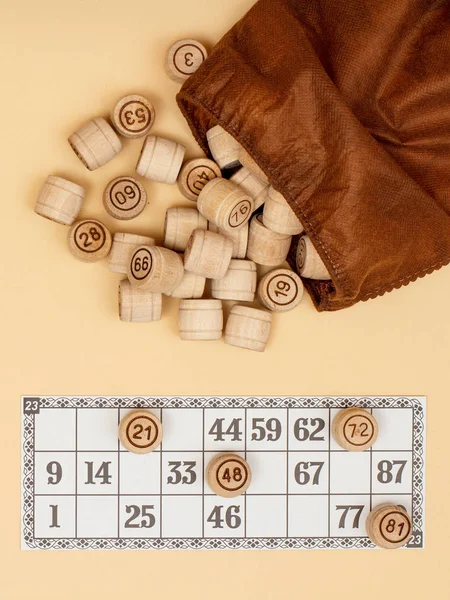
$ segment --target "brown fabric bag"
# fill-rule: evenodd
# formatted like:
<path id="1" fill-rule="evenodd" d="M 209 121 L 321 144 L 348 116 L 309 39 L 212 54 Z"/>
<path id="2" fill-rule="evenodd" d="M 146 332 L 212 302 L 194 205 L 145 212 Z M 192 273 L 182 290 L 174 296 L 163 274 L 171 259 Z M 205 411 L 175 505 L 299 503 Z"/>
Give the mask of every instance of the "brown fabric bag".
<path id="1" fill-rule="evenodd" d="M 400 287 L 450 262 L 450 2 L 417 0 L 260 0 L 240 22 L 222 39 L 199 70 L 185 84 L 176 99 L 201 147 L 207 152 L 206 130 L 218 123 L 231 133 L 252 155 L 293 208 L 330 272 L 332 282 L 304 281 L 319 311 L 340 309 Z M 290 263 L 295 266 L 295 239 L 290 254 Z"/>

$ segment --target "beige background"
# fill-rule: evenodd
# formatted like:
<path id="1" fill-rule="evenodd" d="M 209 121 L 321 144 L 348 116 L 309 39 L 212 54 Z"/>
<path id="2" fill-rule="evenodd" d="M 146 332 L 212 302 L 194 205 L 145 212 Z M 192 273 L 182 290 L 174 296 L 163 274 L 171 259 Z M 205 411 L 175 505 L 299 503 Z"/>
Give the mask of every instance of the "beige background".
<path id="1" fill-rule="evenodd" d="M 177 138 L 193 157 L 199 152 L 174 102 L 178 86 L 166 77 L 161 62 L 171 40 L 192 35 L 211 45 L 253 4 L 248 0 L 0 0 L 1 140 L 1 311 L 2 419 L 1 452 L 0 599 L 109 599 L 144 597 L 172 599 L 207 598 L 289 599 L 303 597 L 423 598 L 427 594 L 444 599 L 450 592 L 448 569 L 450 485 L 448 455 L 450 321 L 448 315 L 450 268 L 384 297 L 335 314 L 316 314 L 308 297 L 294 312 L 276 317 L 271 342 L 265 354 L 247 352 L 219 343 L 183 343 L 177 338 L 176 301 L 166 302 L 162 322 L 140 326 L 122 324 L 117 317 L 117 277 L 108 271 L 106 263 L 87 265 L 73 259 L 66 248 L 66 228 L 37 217 L 32 210 L 41 181 L 51 172 L 72 178 L 90 189 L 82 215 L 99 217 L 116 230 L 126 231 L 129 226 L 113 222 L 103 211 L 100 192 L 109 180 L 120 174 L 132 173 L 141 143 L 125 141 L 123 154 L 95 173 L 86 172 L 65 141 L 76 127 L 91 116 L 106 115 L 120 95 L 131 92 L 148 93 L 156 108 L 155 132 Z M 413 552 L 315 551 L 223 552 L 20 552 L 20 401 L 21 394 L 125 395 L 182 394 L 344 395 L 425 394 L 429 397 L 426 550 Z M 150 204 L 130 229 L 161 238 L 165 208 L 185 202 L 176 188 L 148 182 Z"/>

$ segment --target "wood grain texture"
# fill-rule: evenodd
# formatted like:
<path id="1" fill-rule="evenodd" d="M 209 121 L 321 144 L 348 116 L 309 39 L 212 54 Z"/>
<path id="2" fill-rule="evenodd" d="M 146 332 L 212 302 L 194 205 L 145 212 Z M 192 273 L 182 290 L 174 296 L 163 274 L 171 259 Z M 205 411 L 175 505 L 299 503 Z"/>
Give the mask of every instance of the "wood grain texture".
<path id="1" fill-rule="evenodd" d="M 269 185 L 269 180 L 267 176 L 252 157 L 245 148 L 241 148 L 239 154 L 239 162 L 264 184 Z"/>
<path id="2" fill-rule="evenodd" d="M 134 286 L 154 292 L 166 293 L 171 292 L 179 285 L 184 275 L 183 262 L 181 258 L 177 253 L 165 248 L 157 246 L 152 246 L 142 245 L 135 249 L 130 259 L 127 270 L 127 275 L 130 282 Z"/>
<path id="3" fill-rule="evenodd" d="M 231 240 L 219 234 L 200 229 L 196 229 L 192 234 L 190 238 L 184 254 L 184 268 L 188 271 L 212 279 L 218 279 L 224 276 L 230 264 L 233 246 Z"/>
<path id="4" fill-rule="evenodd" d="M 166 210 L 164 229 L 164 246 L 177 252 L 184 252 L 187 246 L 190 237 L 195 229 L 207 229 L 208 223 L 205 217 L 195 208 L 173 207 Z"/>
<path id="5" fill-rule="evenodd" d="M 396 549 L 406 545 L 410 539 L 412 534 L 412 521 L 410 516 L 403 507 L 393 504 L 384 504 L 376 507 L 369 514 L 366 521 L 366 526 L 367 534 L 374 544 L 385 549 Z"/>
<path id="6" fill-rule="evenodd" d="M 112 246 L 109 258 L 109 267 L 110 271 L 123 274 L 126 274 L 131 255 L 137 247 L 143 245 L 152 246 L 156 243 L 154 239 L 150 237 L 128 233 L 122 233 L 116 232 L 113 237 Z"/>
<path id="7" fill-rule="evenodd" d="M 215 161 L 222 170 L 232 168 L 239 166 L 239 153 L 241 149 L 241 145 L 229 133 L 224 130 L 221 126 L 217 125 L 207 131 L 207 140 L 210 151 Z"/>
<path id="8" fill-rule="evenodd" d="M 71 225 L 78 216 L 85 196 L 85 191 L 83 187 L 66 179 L 55 176 L 48 176 L 39 193 L 35 206 L 35 212 L 39 215 L 58 223 L 66 225 Z"/>
<path id="9" fill-rule="evenodd" d="M 231 345 L 260 352 L 264 352 L 270 334 L 272 318 L 272 314 L 266 311 L 246 306 L 238 305 L 234 305 L 231 310 L 225 328 L 225 342 Z"/>
<path id="10" fill-rule="evenodd" d="M 136 168 L 138 174 L 148 179 L 168 184 L 174 184 L 177 180 L 181 168 L 185 153 L 185 147 L 172 140 L 156 136 L 148 135 L 144 142 Z"/>
<path id="11" fill-rule="evenodd" d="M 284 262 L 288 254 L 291 243 L 292 236 L 278 233 L 270 230 L 265 227 L 262 221 L 262 215 L 255 215 L 250 222 L 247 253 L 247 257 L 258 264 L 269 266 L 277 266 Z"/>
<path id="12" fill-rule="evenodd" d="M 121 141 L 114 130 L 105 119 L 101 117 L 97 117 L 86 123 L 70 136 L 68 140 L 70 145 L 78 157 L 89 170 L 95 170 L 113 159 L 122 149 Z"/>
<path id="13" fill-rule="evenodd" d="M 199 41 L 192 39 L 183 39 L 177 41 L 171 45 L 167 52 L 165 62 L 165 69 L 170 78 L 177 82 L 182 83 L 188 79 L 200 66 L 206 59 L 208 55 L 207 49 Z"/>
<path id="14" fill-rule="evenodd" d="M 228 269 L 224 277 L 220 279 L 213 279 L 211 286 L 213 298 L 224 300 L 234 300 L 246 302 L 251 302 L 254 300 L 257 282 L 257 270 L 256 265 L 253 261 L 232 259 Z"/>
<path id="15" fill-rule="evenodd" d="M 289 235 L 296 235 L 304 231 L 303 226 L 283 196 L 271 186 L 269 186 L 266 201 L 264 205 L 263 218 L 263 223 L 267 228 L 279 233 Z"/>
<path id="16" fill-rule="evenodd" d="M 103 204 L 106 211 L 113 217 L 119 220 L 130 220 L 142 213 L 146 206 L 147 202 L 147 195 L 144 186 L 135 178 L 128 176 L 122 176 L 116 178 L 109 182 L 103 193 Z"/>
<path id="17" fill-rule="evenodd" d="M 69 230 L 68 239 L 68 243 L 69 249 L 73 256 L 84 262 L 95 262 L 104 258 L 109 254 L 112 243 L 112 237 L 110 232 L 100 221 L 93 219 L 85 219 L 74 223 Z"/>
<path id="18" fill-rule="evenodd" d="M 183 299 L 197 299 L 203 297 L 206 282 L 206 278 L 202 276 L 185 270 L 183 277 L 179 285 L 171 292 L 166 293 L 167 296 Z M 182 260 L 184 258 L 181 254 Z"/>
<path id="19" fill-rule="evenodd" d="M 257 292 L 258 298 L 264 307 L 273 312 L 286 312 L 295 308 L 300 302 L 303 296 L 304 288 L 303 284 L 299 276 L 291 270 L 280 268 L 269 272 L 259 281 Z"/>
<path id="20" fill-rule="evenodd" d="M 146 454 L 153 451 L 161 444 L 163 432 L 162 425 L 160 421 L 154 414 L 147 410 L 140 409 L 132 411 L 122 418 L 119 425 L 119 439 L 123 447 L 132 453 L 141 454 Z"/>
<path id="21" fill-rule="evenodd" d="M 245 225 L 249 220 L 253 211 L 253 198 L 241 188 L 230 181 L 222 178 L 215 178 L 204 186 L 198 197 L 197 203 L 197 207 L 200 212 L 205 218 L 214 223 L 219 227 L 229 231 L 237 230 Z"/>
<path id="22" fill-rule="evenodd" d="M 122 322 L 145 323 L 160 320 L 162 311 L 162 294 L 153 292 L 132 286 L 128 280 L 124 278 L 119 285 L 119 317 Z"/>
<path id="23" fill-rule="evenodd" d="M 263 205 L 266 201 L 269 188 L 269 185 L 259 179 L 245 167 L 243 167 L 231 176 L 230 181 L 241 187 L 253 198 L 254 202 L 253 210 L 255 211 Z"/>
<path id="24" fill-rule="evenodd" d="M 336 442 L 343 448 L 347 450 L 360 452 L 368 449 L 373 446 L 378 436 L 378 425 L 376 420 L 371 413 L 364 409 L 356 407 L 341 410 L 334 418 L 332 424 L 332 434 Z"/>
<path id="25" fill-rule="evenodd" d="M 138 138 L 147 135 L 154 123 L 155 117 L 155 111 L 153 105 L 148 99 L 143 96 L 135 94 L 131 94 L 123 97 L 118 101 L 111 113 L 111 120 L 115 128 L 119 134 L 129 138 Z"/>
<path id="26" fill-rule="evenodd" d="M 330 280 L 330 276 L 326 267 L 308 236 L 304 235 L 299 240 L 296 253 L 296 265 L 297 271 L 302 277 L 317 280 Z"/>
<path id="27" fill-rule="evenodd" d="M 232 258 L 243 259 L 246 257 L 248 240 L 248 235 L 249 229 L 247 224 L 236 230 L 231 231 L 220 228 L 214 223 L 208 221 L 208 230 L 214 233 L 218 233 L 231 240 L 233 245 L 232 254 Z"/>
<path id="28" fill-rule="evenodd" d="M 229 498 L 237 497 L 243 494 L 250 486 L 252 477 L 250 467 L 248 463 L 245 459 L 238 455 L 230 453 L 224 453 L 213 458 L 208 465 L 206 471 L 206 481 L 213 492 L 219 496 Z"/>
<path id="29" fill-rule="evenodd" d="M 205 185 L 211 180 L 217 177 L 221 177 L 221 170 L 215 162 L 206 158 L 198 158 L 187 161 L 183 166 L 178 177 L 178 185 L 181 192 L 187 199 L 196 202 L 200 193 Z"/>
<path id="30" fill-rule="evenodd" d="M 182 340 L 216 340 L 221 339 L 223 328 L 223 315 L 222 304 L 220 300 L 200 299 L 181 300 L 179 308 L 179 335 Z"/>

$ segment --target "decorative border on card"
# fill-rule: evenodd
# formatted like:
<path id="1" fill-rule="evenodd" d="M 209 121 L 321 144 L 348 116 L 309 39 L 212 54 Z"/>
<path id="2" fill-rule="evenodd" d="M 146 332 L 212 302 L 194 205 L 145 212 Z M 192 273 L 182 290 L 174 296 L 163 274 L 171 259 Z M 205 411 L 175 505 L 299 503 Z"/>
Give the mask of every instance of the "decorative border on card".
<path id="1" fill-rule="evenodd" d="M 406 548 L 423 548 L 424 508 L 424 471 L 425 449 L 424 441 L 425 421 L 424 407 L 419 398 L 406 397 L 230 397 L 209 396 L 205 397 L 143 397 L 23 397 L 23 508 L 22 512 L 23 538 L 27 546 L 32 549 L 95 549 L 99 550 L 148 549 L 358 549 L 375 547 L 369 538 L 197 538 L 190 539 L 174 538 L 136 539 L 127 538 L 107 539 L 80 538 L 76 539 L 60 539 L 34 538 L 34 418 L 44 408 L 266 408 L 344 408 L 354 406 L 369 408 L 413 408 L 413 484 L 412 503 L 413 535 Z"/>

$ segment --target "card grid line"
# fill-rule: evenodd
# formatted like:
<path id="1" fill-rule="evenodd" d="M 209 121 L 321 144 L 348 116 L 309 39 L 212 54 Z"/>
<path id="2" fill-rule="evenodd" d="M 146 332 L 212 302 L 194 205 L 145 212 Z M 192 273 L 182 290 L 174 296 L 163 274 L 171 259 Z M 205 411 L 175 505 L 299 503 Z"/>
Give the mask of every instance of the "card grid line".
<path id="1" fill-rule="evenodd" d="M 290 535 L 289 534 L 289 435 L 287 435 L 286 442 L 286 536 Z M 289 411 L 290 410 L 286 409 L 286 429 L 289 433 Z"/>
<path id="2" fill-rule="evenodd" d="M 323 450 L 310 449 L 302 450 L 292 449 L 288 451 L 292 454 L 297 453 L 338 453 L 345 454 L 348 452 L 344 450 L 327 449 Z M 164 453 L 176 453 L 180 454 L 189 453 L 214 453 L 218 450 L 210 449 L 195 449 L 193 450 L 164 450 Z M 411 449 L 398 449 L 392 450 L 391 449 L 377 450 L 373 449 L 373 453 L 414 453 Z M 78 454 L 89 453 L 115 454 L 118 452 L 112 449 L 108 450 L 82 450 L 78 449 Z M 43 453 L 41 454 L 50 453 L 54 454 L 63 453 L 69 453 L 74 454 L 76 450 L 35 450 L 36 454 Z M 247 453 L 260 453 L 264 452 L 271 453 L 286 453 L 286 449 L 281 449 L 257 450 L 247 449 Z M 243 452 L 245 448 L 235 448 L 230 451 L 238 452 Z M 359 454 L 370 454 L 370 449 L 362 452 Z M 120 449 L 120 453 L 129 453 L 129 451 Z M 159 454 L 161 450 L 155 450 L 154 453 Z"/>
<path id="3" fill-rule="evenodd" d="M 248 495 L 248 497 L 269 496 L 277 496 L 281 497 L 290 496 L 365 496 L 370 496 L 370 491 L 346 493 L 348 492 L 290 492 L 287 494 L 284 492 L 261 492 L 253 493 L 246 491 L 243 496 Z M 179 497 L 198 497 L 205 496 L 216 497 L 215 493 L 169 493 L 165 492 L 161 496 Z M 119 497 L 158 497 L 162 494 L 159 492 L 141 493 L 121 493 Z M 117 497 L 117 493 L 79 493 L 78 496 L 89 497 Z M 75 497 L 74 493 L 60 493 L 54 494 L 36 493 L 35 497 Z M 411 492 L 395 492 L 395 495 L 391 492 L 378 492 L 372 495 L 379 496 L 411 496 Z"/>
<path id="4" fill-rule="evenodd" d="M 415 414 L 415 410 L 413 407 L 412 417 L 411 438 L 412 458 L 411 463 L 412 461 L 411 476 L 411 490 L 414 490 L 414 474 L 415 470 L 414 459 L 414 430 Z M 413 531 L 415 524 L 415 509 L 414 494 L 412 494 L 411 511 L 411 517 Z"/>
<path id="5" fill-rule="evenodd" d="M 117 466 L 118 472 L 118 484 L 117 482 L 118 490 L 117 497 L 118 503 L 118 509 L 117 524 L 118 538 L 120 538 L 120 496 L 121 498 L 120 491 L 120 440 L 118 437 L 117 444 L 117 458 L 118 468 Z M 120 424 L 121 419 L 120 416 L 120 408 L 118 408 L 118 427 Z"/>
<path id="6" fill-rule="evenodd" d="M 163 495 L 163 463 L 162 459 L 163 455 L 163 441 L 161 438 L 160 451 L 160 504 L 159 509 L 160 531 L 160 537 L 163 537 L 162 533 L 163 513 L 162 503 Z M 163 409 L 160 412 L 160 419 L 162 430 L 164 432 L 163 423 Z"/>
<path id="7" fill-rule="evenodd" d="M 244 458 L 247 462 L 247 408 L 245 408 L 244 417 Z M 246 536 L 247 526 L 247 495 L 248 494 L 244 493 L 244 537 L 248 537 Z"/>
<path id="8" fill-rule="evenodd" d="M 370 484 L 370 511 L 372 511 L 373 501 L 372 496 L 373 486 L 372 482 L 373 472 L 373 455 L 372 448 L 371 446 L 369 450 L 370 454 L 370 480 L 369 478 Z M 371 408 L 370 412 L 373 416 L 373 411 Z M 411 486 L 411 490 L 413 489 Z"/>
<path id="9" fill-rule="evenodd" d="M 331 484 L 331 409 L 328 409 L 328 512 L 328 538 L 331 537 L 331 498 L 330 494 Z"/>
<path id="10" fill-rule="evenodd" d="M 205 407 L 202 410 L 202 470 L 203 474 L 202 481 L 202 538 L 206 537 L 205 536 L 205 478 L 206 474 L 205 455 L 204 446 L 205 448 Z"/>
<path id="11" fill-rule="evenodd" d="M 75 537 L 78 537 L 78 407 L 75 410 Z"/>
<path id="12" fill-rule="evenodd" d="M 33 475 L 36 471 L 36 452 L 35 448 L 36 422 L 36 415 L 34 414 L 32 415 L 33 429 Z M 36 486 L 36 478 L 34 475 L 33 480 L 33 538 L 37 537 L 36 536 L 36 519 L 35 508 Z"/>

